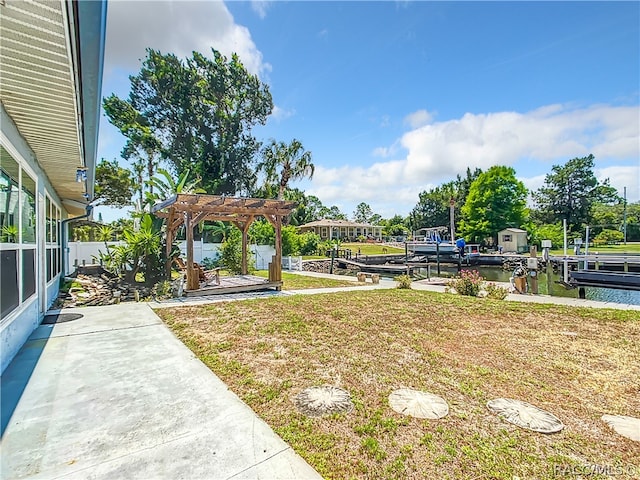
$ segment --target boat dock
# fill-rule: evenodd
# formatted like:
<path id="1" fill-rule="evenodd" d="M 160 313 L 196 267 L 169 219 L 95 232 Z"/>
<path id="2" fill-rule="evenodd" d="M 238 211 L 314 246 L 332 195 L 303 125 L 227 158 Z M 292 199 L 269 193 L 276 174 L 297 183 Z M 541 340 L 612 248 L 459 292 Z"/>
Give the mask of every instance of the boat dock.
<path id="1" fill-rule="evenodd" d="M 336 258 L 335 261 L 341 268 L 354 267 L 365 273 L 376 273 L 389 276 L 390 275 L 400 275 L 402 274 L 413 275 L 413 267 L 403 263 L 399 263 L 393 264 L 385 262 L 384 259 L 373 257 L 385 257 L 389 255 L 378 255 L 374 256 L 371 255 L 367 256 L 360 256 L 357 260 L 341 258 Z"/>
<path id="2" fill-rule="evenodd" d="M 640 291 L 640 273 L 634 273 L 616 272 L 597 270 L 578 270 L 570 273 L 570 280 L 569 284 L 573 287 L 586 287 L 584 286 Z"/>

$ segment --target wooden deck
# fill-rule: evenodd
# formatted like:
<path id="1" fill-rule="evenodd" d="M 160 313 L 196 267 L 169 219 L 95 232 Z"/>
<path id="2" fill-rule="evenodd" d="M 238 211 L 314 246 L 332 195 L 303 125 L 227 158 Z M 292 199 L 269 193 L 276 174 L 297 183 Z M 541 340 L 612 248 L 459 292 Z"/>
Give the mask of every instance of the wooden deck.
<path id="1" fill-rule="evenodd" d="M 185 290 L 185 297 L 195 296 L 214 295 L 235 293 L 268 289 L 273 288 L 277 290 L 281 290 L 282 282 L 270 282 L 267 279 L 251 275 L 239 275 L 235 276 L 221 276 L 219 286 L 214 282 L 211 284 L 201 284 L 201 288 L 194 290 Z"/>

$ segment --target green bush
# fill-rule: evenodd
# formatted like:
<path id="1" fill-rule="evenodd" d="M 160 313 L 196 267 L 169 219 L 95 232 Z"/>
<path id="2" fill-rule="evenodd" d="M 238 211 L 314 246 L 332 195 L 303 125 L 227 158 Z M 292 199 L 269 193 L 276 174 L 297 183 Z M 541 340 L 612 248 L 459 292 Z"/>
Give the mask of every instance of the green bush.
<path id="1" fill-rule="evenodd" d="M 619 242 L 624 240 L 624 234 L 618 230 L 605 229 L 597 235 L 594 239 L 594 243 L 603 244 L 615 242 Z"/>
<path id="2" fill-rule="evenodd" d="M 233 275 L 242 273 L 242 233 L 236 228 L 234 228 L 229 231 L 225 240 L 221 245 L 220 254 L 220 264 Z"/>
<path id="3" fill-rule="evenodd" d="M 210 270 L 212 269 L 220 266 L 220 254 L 216 252 L 215 258 L 206 257 L 202 259 L 201 263 L 202 267 L 206 270 Z"/>
<path id="4" fill-rule="evenodd" d="M 538 244 L 543 240 L 551 240 L 552 244 L 552 248 L 559 248 L 563 246 L 564 240 L 564 236 L 562 223 L 558 223 L 554 224 L 549 224 L 541 225 L 535 232 L 533 236 L 532 243 Z"/>
<path id="5" fill-rule="evenodd" d="M 475 270 L 462 270 L 460 275 L 447 282 L 447 286 L 453 288 L 458 294 L 477 297 L 481 290 L 484 283 L 484 278 Z"/>
<path id="6" fill-rule="evenodd" d="M 261 219 L 252 223 L 249 229 L 249 236 L 255 244 L 260 245 L 275 245 L 275 230 L 273 226 L 265 219 Z"/>
<path id="7" fill-rule="evenodd" d="M 494 283 L 487 283 L 485 287 L 486 297 L 489 298 L 499 300 L 504 300 L 509 292 L 507 288 L 497 285 Z"/>
<path id="8" fill-rule="evenodd" d="M 282 228 L 282 256 L 296 255 L 300 250 L 300 239 L 295 226 L 288 225 Z"/>
<path id="9" fill-rule="evenodd" d="M 394 277 L 394 279 L 397 283 L 397 288 L 400 289 L 411 289 L 411 285 L 412 281 L 411 277 L 408 275 L 405 274 Z"/>
<path id="10" fill-rule="evenodd" d="M 319 235 L 313 232 L 308 232 L 297 236 L 299 239 L 299 255 L 314 255 L 317 251 L 321 240 Z"/>
<path id="11" fill-rule="evenodd" d="M 153 297 L 158 300 L 164 299 L 172 297 L 172 286 L 171 282 L 165 280 L 155 284 L 151 292 Z"/>

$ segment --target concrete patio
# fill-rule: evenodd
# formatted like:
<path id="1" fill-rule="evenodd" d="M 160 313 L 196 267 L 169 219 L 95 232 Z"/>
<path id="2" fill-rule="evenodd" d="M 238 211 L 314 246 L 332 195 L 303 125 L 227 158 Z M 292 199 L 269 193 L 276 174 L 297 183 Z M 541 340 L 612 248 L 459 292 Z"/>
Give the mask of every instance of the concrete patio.
<path id="1" fill-rule="evenodd" d="M 234 394 L 165 327 L 147 304 L 130 303 L 111 306 L 65 309 L 63 314 L 78 313 L 83 317 L 66 323 L 40 325 L 2 376 L 2 427 L 1 478 L 6 479 L 29 478 L 83 478 L 251 479 L 320 478 L 318 474 L 286 444 Z"/>

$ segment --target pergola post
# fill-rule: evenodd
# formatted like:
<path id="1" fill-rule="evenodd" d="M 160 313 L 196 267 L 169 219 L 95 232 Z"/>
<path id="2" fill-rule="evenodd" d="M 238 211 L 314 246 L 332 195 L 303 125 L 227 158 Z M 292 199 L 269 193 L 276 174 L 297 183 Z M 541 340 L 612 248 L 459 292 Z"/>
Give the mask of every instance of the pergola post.
<path id="1" fill-rule="evenodd" d="M 187 266 L 186 270 L 187 282 L 187 290 L 196 290 L 200 288 L 199 280 L 199 276 L 194 267 L 193 242 L 194 241 L 192 220 L 191 211 L 186 211 L 185 216 L 186 242 L 187 258 Z"/>
<path id="2" fill-rule="evenodd" d="M 249 216 L 246 221 L 242 222 L 234 222 L 237 227 L 241 230 L 242 236 L 242 274 L 247 276 L 248 272 L 248 230 L 255 217 Z"/>
<path id="3" fill-rule="evenodd" d="M 171 279 L 171 265 L 172 261 L 171 258 L 171 254 L 174 232 L 172 228 L 174 214 L 171 210 L 166 225 L 166 247 L 165 245 L 166 258 L 165 271 L 166 279 L 170 281 Z"/>
<path id="4" fill-rule="evenodd" d="M 275 215 L 275 222 L 274 226 L 275 232 L 275 257 L 273 270 L 274 278 L 270 280 L 277 282 L 282 281 L 282 217 L 278 215 Z"/>

